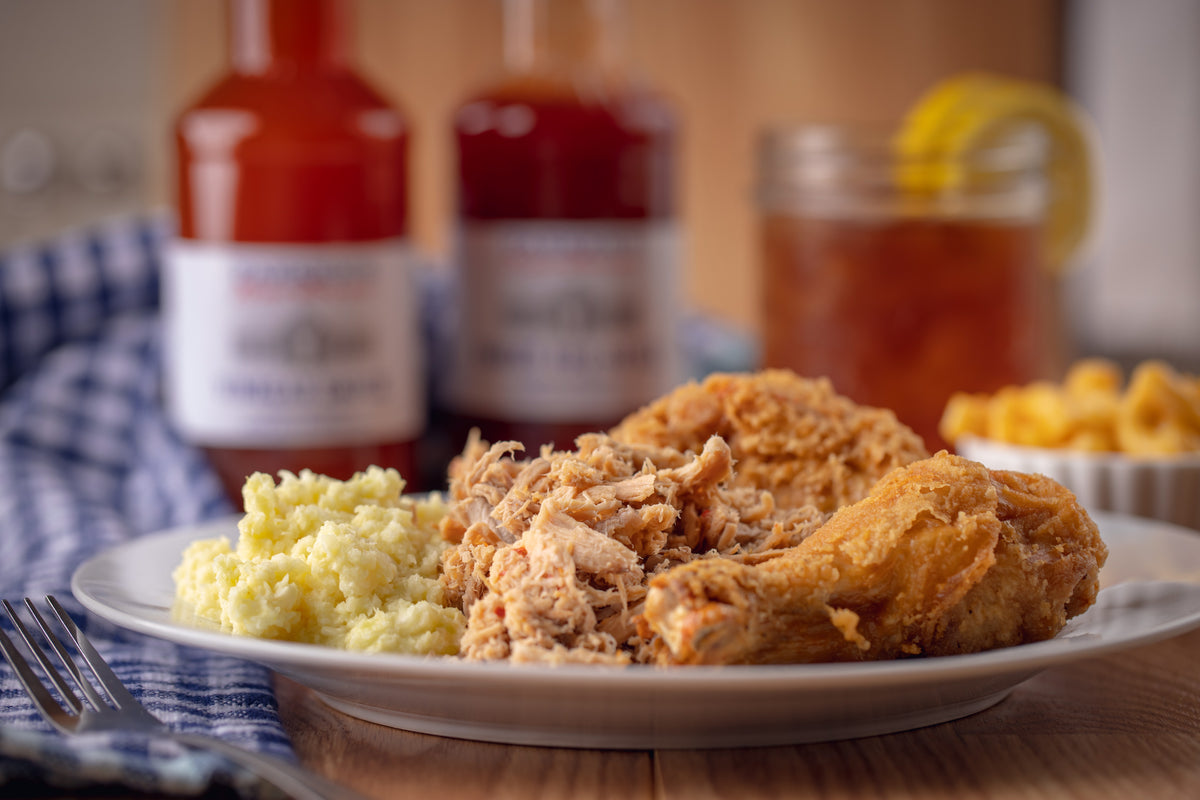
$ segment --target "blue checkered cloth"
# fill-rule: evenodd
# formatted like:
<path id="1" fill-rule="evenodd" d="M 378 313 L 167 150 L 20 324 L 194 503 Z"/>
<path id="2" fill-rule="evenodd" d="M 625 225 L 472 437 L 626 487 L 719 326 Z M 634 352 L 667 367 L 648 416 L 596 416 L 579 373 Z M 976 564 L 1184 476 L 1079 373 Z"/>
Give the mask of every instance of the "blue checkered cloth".
<path id="1" fill-rule="evenodd" d="M 260 666 L 124 631 L 86 614 L 69 592 L 70 575 L 84 560 L 115 545 L 172 526 L 194 523 L 233 512 L 203 456 L 176 435 L 164 418 L 159 398 L 157 308 L 160 252 L 170 227 L 166 217 L 122 220 L 0 253 L 0 597 L 12 600 L 56 594 L 134 694 L 158 717 L 175 729 L 212 734 L 245 747 L 295 759 L 279 720 L 269 672 Z M 253 796 L 265 787 L 221 759 L 136 735 L 91 734 L 68 738 L 57 734 L 38 716 L 8 666 L 0 662 L 0 795 L 49 787 L 71 790 L 96 785 L 167 794 L 197 795 L 219 786 Z"/>

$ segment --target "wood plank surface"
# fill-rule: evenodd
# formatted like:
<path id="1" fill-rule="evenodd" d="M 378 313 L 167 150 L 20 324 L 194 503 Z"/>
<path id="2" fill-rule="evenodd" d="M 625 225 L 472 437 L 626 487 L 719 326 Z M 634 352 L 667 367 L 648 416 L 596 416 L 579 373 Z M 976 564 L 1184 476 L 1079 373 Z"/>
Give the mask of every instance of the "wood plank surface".
<path id="1" fill-rule="evenodd" d="M 904 733 L 845 741 L 782 747 L 711 750 L 635 752 L 524 747 L 462 741 L 405 732 L 353 719 L 329 708 L 307 689 L 280 677 L 277 691 L 284 723 L 302 759 L 315 769 L 371 797 L 446 800 L 489 798 L 712 800 L 731 798 L 820 798 L 825 800 L 963 798 L 1002 800 L 1154 798 L 1200 797 L 1200 635 L 1199 631 L 1153 645 L 1050 669 L 1024 683 L 997 706 L 965 719 Z"/>

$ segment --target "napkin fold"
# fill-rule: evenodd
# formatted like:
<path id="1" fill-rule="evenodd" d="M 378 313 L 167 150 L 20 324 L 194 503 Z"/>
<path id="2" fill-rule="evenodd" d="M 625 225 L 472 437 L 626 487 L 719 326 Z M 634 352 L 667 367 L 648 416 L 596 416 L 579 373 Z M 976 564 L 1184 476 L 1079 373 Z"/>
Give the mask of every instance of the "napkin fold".
<path id="1" fill-rule="evenodd" d="M 179 438 L 166 421 L 159 400 L 158 300 L 159 256 L 170 227 L 165 217 L 118 220 L 48 242 L 30 244 L 0 256 L 0 560 L 0 596 L 11 601 L 56 595 L 135 696 L 172 728 L 214 735 L 236 744 L 287 759 L 296 758 L 279 720 L 268 669 L 257 665 L 127 632 L 86 614 L 70 593 L 70 576 L 83 561 L 115 545 L 161 529 L 201 521 L 233 512 L 202 454 Z M 37 714 L 7 664 L 0 664 L 0 796 L 25 787 L 82 788 L 99 784 L 161 794 L 198 795 L 220 785 L 252 797 L 266 791 L 265 785 L 219 758 L 141 735 L 92 734 L 67 738 L 56 733 Z"/>

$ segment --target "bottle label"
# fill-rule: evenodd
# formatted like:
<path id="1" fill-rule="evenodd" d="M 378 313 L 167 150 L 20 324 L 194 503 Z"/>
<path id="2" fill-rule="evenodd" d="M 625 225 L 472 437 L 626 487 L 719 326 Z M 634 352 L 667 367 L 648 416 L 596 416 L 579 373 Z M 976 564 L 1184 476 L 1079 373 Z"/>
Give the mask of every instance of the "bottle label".
<path id="1" fill-rule="evenodd" d="M 278 244 L 214 243 L 177 240 L 169 247 L 165 260 L 163 298 L 167 406 L 180 432 L 197 443 L 214 446 L 249 447 L 333 446 L 416 439 L 425 424 L 425 409 L 417 301 L 406 244 L 402 240 L 341 244 Z"/>
<path id="2" fill-rule="evenodd" d="M 449 389 L 453 406 L 461 412 L 494 419 L 564 423 L 618 418 L 671 389 L 681 378 L 677 330 L 678 234 L 669 221 L 538 221 L 466 222 L 459 233 L 456 342 Z"/>

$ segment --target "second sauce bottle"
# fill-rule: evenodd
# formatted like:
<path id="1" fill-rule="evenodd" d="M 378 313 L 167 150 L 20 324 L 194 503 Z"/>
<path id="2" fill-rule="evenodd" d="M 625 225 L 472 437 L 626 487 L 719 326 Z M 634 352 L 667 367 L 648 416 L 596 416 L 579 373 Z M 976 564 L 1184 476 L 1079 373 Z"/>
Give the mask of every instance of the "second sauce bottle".
<path id="1" fill-rule="evenodd" d="M 615 0 L 507 0 L 504 9 L 505 76 L 459 106 L 454 119 L 458 164 L 455 258 L 457 301 L 452 366 L 446 387 L 459 438 L 473 425 L 488 441 L 518 440 L 534 453 L 544 443 L 568 449 L 580 433 L 604 429 L 676 384 L 681 376 L 676 333 L 680 246 L 674 199 L 676 123 L 669 104 L 631 79 L 624 68 L 624 10 Z"/>

